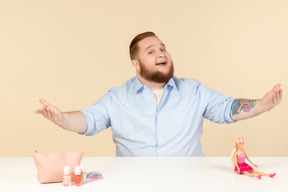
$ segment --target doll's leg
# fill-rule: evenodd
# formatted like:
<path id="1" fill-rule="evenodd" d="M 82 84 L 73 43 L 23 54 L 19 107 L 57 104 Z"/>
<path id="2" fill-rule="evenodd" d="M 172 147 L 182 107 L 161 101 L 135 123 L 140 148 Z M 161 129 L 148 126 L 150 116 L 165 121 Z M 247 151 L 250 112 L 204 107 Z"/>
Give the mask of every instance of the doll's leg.
<path id="1" fill-rule="evenodd" d="M 270 174 L 264 173 L 254 170 L 253 171 L 253 172 L 259 175 L 266 176 L 268 176 L 272 178 L 276 175 L 276 173 Z"/>
<path id="2" fill-rule="evenodd" d="M 253 173 L 264 176 L 269 176 L 271 174 L 264 173 L 254 170 L 253 169 Z"/>
<path id="3" fill-rule="evenodd" d="M 256 175 L 250 172 L 246 171 L 245 171 L 242 173 L 251 177 L 258 177 Z"/>

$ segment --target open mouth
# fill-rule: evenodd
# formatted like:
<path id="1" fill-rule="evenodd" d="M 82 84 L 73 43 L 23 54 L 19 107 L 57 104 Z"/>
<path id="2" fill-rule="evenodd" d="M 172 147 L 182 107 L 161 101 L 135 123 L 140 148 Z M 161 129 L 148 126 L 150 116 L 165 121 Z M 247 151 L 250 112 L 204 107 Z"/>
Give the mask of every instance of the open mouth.
<path id="1" fill-rule="evenodd" d="M 166 63 L 168 62 L 164 61 L 162 62 L 155 63 L 157 64 L 155 65 L 162 66 L 166 65 Z"/>

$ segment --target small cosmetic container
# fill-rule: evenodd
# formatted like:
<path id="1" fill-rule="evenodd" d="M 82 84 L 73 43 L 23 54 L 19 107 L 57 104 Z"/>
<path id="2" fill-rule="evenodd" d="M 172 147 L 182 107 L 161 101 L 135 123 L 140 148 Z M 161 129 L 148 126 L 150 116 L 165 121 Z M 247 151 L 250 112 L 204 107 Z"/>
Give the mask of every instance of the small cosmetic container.
<path id="1" fill-rule="evenodd" d="M 74 173 L 73 177 L 74 185 L 79 186 L 81 185 L 82 181 L 81 169 L 80 166 L 76 166 L 74 169 Z"/>
<path id="2" fill-rule="evenodd" d="M 82 184 L 85 184 L 87 181 L 87 173 L 85 171 L 85 167 L 82 163 L 80 166 L 81 170 L 82 180 Z"/>
<path id="3" fill-rule="evenodd" d="M 71 179 L 70 170 L 70 166 L 65 166 L 64 168 L 63 181 L 63 185 L 66 186 L 70 186 L 71 184 Z"/>

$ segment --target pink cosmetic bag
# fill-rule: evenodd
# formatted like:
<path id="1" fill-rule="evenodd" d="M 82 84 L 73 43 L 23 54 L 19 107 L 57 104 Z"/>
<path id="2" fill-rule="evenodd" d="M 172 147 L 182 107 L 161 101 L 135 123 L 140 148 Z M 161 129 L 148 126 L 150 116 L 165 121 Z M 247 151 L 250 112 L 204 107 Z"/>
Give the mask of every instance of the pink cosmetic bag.
<path id="1" fill-rule="evenodd" d="M 38 173 L 38 181 L 42 184 L 47 183 L 62 182 L 63 180 L 63 175 L 64 167 L 68 165 L 70 166 L 71 173 L 69 174 L 73 175 L 73 171 L 75 167 L 75 166 L 80 165 L 81 160 L 83 156 L 83 150 L 78 150 L 80 151 L 72 152 L 66 152 L 54 154 L 44 154 L 36 152 L 34 152 L 33 156 L 34 160 Z"/>

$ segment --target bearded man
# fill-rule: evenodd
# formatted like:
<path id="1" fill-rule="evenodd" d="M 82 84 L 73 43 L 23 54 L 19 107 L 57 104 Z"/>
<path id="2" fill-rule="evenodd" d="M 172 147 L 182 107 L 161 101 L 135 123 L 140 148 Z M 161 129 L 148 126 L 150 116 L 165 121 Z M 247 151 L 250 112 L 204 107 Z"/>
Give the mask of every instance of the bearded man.
<path id="1" fill-rule="evenodd" d="M 138 35 L 133 39 L 130 45 L 130 57 L 133 65 L 136 71 L 136 76 L 129 80 L 121 87 L 111 89 L 92 106 L 81 111 L 67 112 L 62 112 L 56 107 L 50 104 L 45 100 L 40 100 L 44 107 L 35 111 L 36 114 L 41 114 L 46 118 L 63 128 L 67 130 L 87 135 L 93 135 L 107 128 L 111 127 L 114 141 L 116 145 L 116 150 L 117 156 L 204 156 L 200 140 L 202 135 L 203 121 L 203 117 L 217 123 L 232 123 L 236 121 L 253 117 L 271 109 L 280 103 L 282 99 L 282 90 L 279 83 L 261 99 L 255 100 L 240 99 L 221 94 L 216 91 L 209 88 L 195 79 L 190 79 L 178 78 L 173 75 L 174 71 L 173 63 L 171 57 L 164 44 L 153 32 L 146 32 Z"/>

